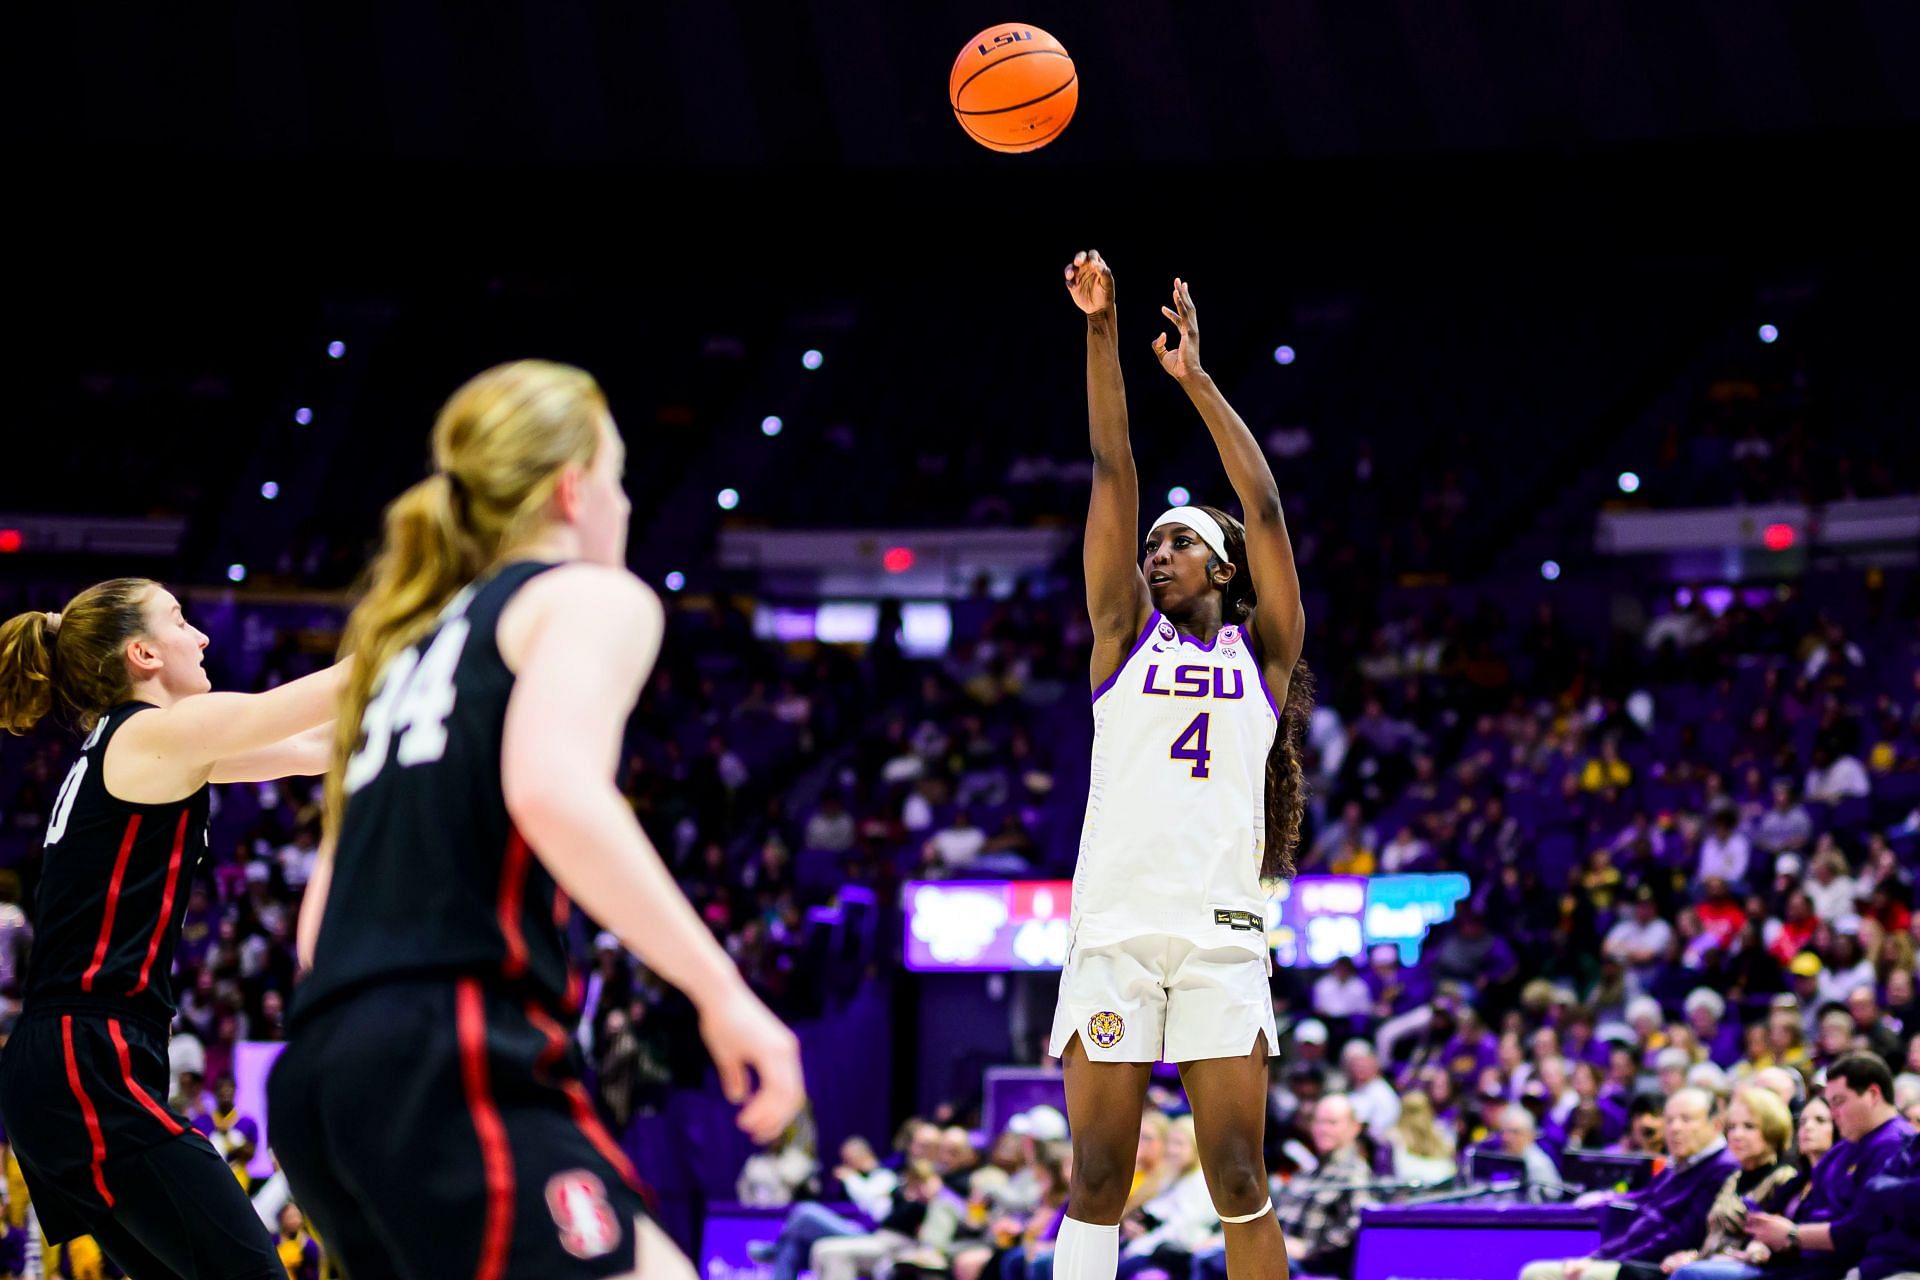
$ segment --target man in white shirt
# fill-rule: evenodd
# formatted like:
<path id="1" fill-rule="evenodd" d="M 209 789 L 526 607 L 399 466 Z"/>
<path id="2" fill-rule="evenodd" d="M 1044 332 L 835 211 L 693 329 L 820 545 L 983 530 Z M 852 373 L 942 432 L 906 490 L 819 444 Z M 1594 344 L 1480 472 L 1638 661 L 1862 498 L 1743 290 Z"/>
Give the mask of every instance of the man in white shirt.
<path id="1" fill-rule="evenodd" d="M 1632 916 L 1622 919 L 1611 928 L 1603 943 L 1603 955 L 1621 964 L 1642 984 L 1649 980 L 1654 970 L 1664 958 L 1674 936 L 1672 928 L 1659 914 L 1658 903 L 1650 886 L 1643 885 L 1635 892 Z"/>
<path id="2" fill-rule="evenodd" d="M 1871 793 L 1871 783 L 1866 770 L 1859 759 L 1850 754 L 1842 754 L 1836 757 L 1826 749 L 1817 747 L 1814 751 L 1805 786 L 1807 798 L 1814 802 L 1836 804 L 1848 798 L 1864 798 Z"/>
<path id="3" fill-rule="evenodd" d="M 1505 1106 L 1501 1114 L 1499 1134 L 1502 1153 L 1523 1159 L 1529 1186 L 1541 1188 L 1535 1198 L 1559 1199 L 1560 1193 L 1552 1188 L 1561 1181 L 1559 1171 L 1537 1140 L 1537 1122 L 1525 1106 L 1515 1102 Z"/>
<path id="4" fill-rule="evenodd" d="M 1348 1077 L 1347 1094 L 1355 1116 L 1377 1142 L 1388 1142 L 1401 1114 L 1401 1101 L 1391 1085 L 1382 1078 L 1379 1060 L 1373 1046 L 1360 1038 L 1348 1042 L 1341 1052 L 1341 1064 Z"/>
<path id="5" fill-rule="evenodd" d="M 1744 885 L 1751 860 L 1751 846 L 1746 836 L 1735 827 L 1733 811 L 1721 810 L 1714 814 L 1711 829 L 1702 842 L 1696 882 L 1703 884 L 1717 877 L 1731 885 Z"/>
<path id="6" fill-rule="evenodd" d="M 926 843 L 927 859 L 945 873 L 966 869 L 977 859 L 987 839 L 986 833 L 974 823 L 970 814 L 963 808 L 955 816 L 950 825 L 936 832 Z"/>
<path id="7" fill-rule="evenodd" d="M 1416 836 L 1410 826 L 1402 826 L 1394 836 L 1382 849 L 1380 855 L 1382 871 L 1389 874 L 1405 871 L 1429 853 L 1428 843 Z"/>
<path id="8" fill-rule="evenodd" d="M 1858 882 L 1850 875 L 1846 856 L 1828 834 L 1822 838 L 1821 847 L 1813 858 L 1811 874 L 1801 887 L 1810 899 L 1818 916 L 1829 923 L 1855 911 L 1856 901 L 1860 894 Z"/>
<path id="9" fill-rule="evenodd" d="M 1783 778 L 1773 782 L 1773 806 L 1760 816 L 1755 825 L 1755 843 L 1769 854 L 1802 851 L 1811 839 L 1813 832 L 1811 818 L 1804 806 L 1793 801 L 1790 781 Z"/>
<path id="10" fill-rule="evenodd" d="M 1329 972 L 1318 979 L 1313 986 L 1312 1005 L 1315 1013 L 1325 1019 L 1342 1019 L 1367 1016 L 1372 1010 L 1372 996 L 1367 984 L 1359 975 L 1353 959 L 1344 956 L 1337 959 Z"/>

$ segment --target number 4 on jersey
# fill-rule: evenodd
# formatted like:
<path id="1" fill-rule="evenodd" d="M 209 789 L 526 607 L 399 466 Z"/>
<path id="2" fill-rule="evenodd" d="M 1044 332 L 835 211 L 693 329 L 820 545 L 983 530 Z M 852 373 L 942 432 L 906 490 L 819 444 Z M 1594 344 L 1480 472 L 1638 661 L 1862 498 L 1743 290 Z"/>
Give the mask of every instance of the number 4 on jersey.
<path id="1" fill-rule="evenodd" d="M 1191 777 L 1198 779 L 1209 778 L 1208 766 L 1210 759 L 1208 744 L 1209 712 L 1201 712 L 1189 725 L 1174 742 L 1170 751 L 1170 759 L 1192 761 Z"/>
<path id="2" fill-rule="evenodd" d="M 468 619 L 459 616 L 444 625 L 423 657 L 414 647 L 393 658 L 361 720 L 364 743 L 349 761 L 343 777 L 344 790 L 351 795 L 373 780 L 385 766 L 394 732 L 403 730 L 394 757 L 401 768 L 441 759 L 447 744 L 445 722 L 456 704 L 455 673 L 470 630 Z"/>

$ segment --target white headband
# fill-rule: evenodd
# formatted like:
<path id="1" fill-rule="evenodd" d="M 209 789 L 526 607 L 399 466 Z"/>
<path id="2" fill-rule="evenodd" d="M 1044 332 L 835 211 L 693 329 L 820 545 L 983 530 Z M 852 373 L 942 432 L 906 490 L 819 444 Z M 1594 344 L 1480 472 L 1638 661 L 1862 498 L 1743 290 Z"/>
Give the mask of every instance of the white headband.
<path id="1" fill-rule="evenodd" d="M 1192 529 L 1223 563 L 1230 563 L 1231 559 L 1226 550 L 1226 540 L 1222 528 L 1216 519 L 1205 511 L 1197 507 L 1184 505 L 1171 508 L 1159 517 L 1149 529 L 1156 529 L 1174 523 L 1183 524 Z"/>

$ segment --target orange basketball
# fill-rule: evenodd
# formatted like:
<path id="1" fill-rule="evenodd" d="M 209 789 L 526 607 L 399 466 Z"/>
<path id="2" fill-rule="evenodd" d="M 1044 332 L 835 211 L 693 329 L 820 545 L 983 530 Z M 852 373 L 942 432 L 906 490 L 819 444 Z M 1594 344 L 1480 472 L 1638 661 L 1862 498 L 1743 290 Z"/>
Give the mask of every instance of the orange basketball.
<path id="1" fill-rule="evenodd" d="M 1045 30 L 1021 24 L 1005 24 L 985 29 L 962 49 L 950 73 L 950 101 L 959 124 L 977 141 L 992 150 L 1009 153 L 1036 150 L 1056 138 L 1073 117 L 1079 91 L 1074 65 L 1063 46 Z"/>

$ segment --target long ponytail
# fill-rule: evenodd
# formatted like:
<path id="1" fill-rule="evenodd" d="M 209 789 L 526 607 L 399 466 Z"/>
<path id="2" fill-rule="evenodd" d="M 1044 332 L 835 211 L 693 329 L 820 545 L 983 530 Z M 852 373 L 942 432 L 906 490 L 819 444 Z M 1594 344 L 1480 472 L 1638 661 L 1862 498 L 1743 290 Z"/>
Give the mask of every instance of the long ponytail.
<path id="1" fill-rule="evenodd" d="M 1316 679 L 1304 659 L 1299 659 L 1290 674 L 1274 740 L 1265 765 L 1265 837 L 1259 877 L 1267 882 L 1289 879 L 1295 874 L 1295 853 L 1300 841 L 1309 787 L 1303 767 L 1303 747 L 1314 704 Z M 1245 529 L 1241 521 L 1217 507 L 1201 506 L 1222 526 L 1229 560 L 1239 568 L 1223 589 L 1222 620 L 1240 624 L 1250 619 L 1257 604 L 1257 592 L 1246 567 Z"/>
<path id="2" fill-rule="evenodd" d="M 431 435 L 436 471 L 404 491 L 386 508 L 383 545 L 368 571 L 364 592 L 345 627 L 340 652 L 358 655 L 338 708 L 332 763 L 326 781 L 326 831 L 336 835 L 346 802 L 342 781 L 346 762 L 358 746 L 364 712 L 386 664 L 429 632 L 449 600 L 537 529 L 565 464 L 590 465 L 598 448 L 600 423 L 608 415 L 603 393 L 590 375 L 570 366 L 532 360 L 500 365 L 481 373 L 457 390 L 440 412 Z"/>
<path id="3" fill-rule="evenodd" d="M 22 735 L 57 710 L 83 732 L 90 730 L 102 714 L 129 698 L 132 683 L 125 661 L 126 642 L 147 631 L 145 607 L 156 582 L 141 577 L 108 580 L 79 592 L 57 616 L 38 611 L 20 614 L 0 624 L 0 730 Z"/>

